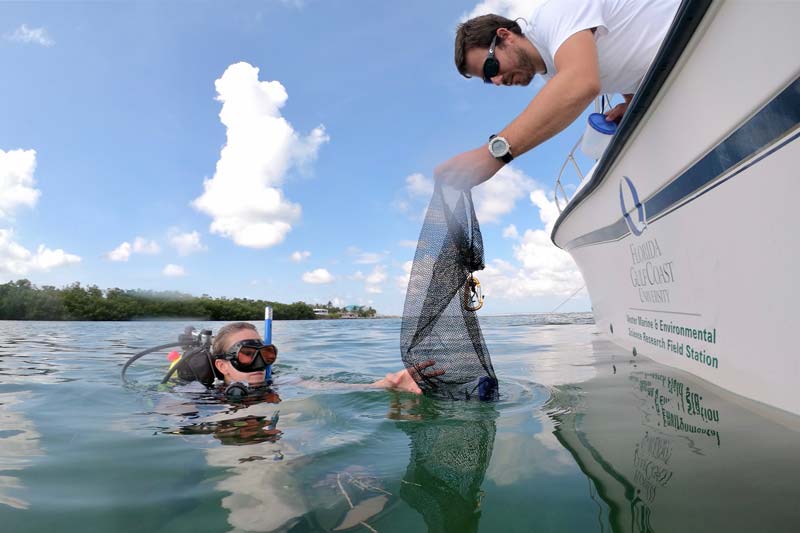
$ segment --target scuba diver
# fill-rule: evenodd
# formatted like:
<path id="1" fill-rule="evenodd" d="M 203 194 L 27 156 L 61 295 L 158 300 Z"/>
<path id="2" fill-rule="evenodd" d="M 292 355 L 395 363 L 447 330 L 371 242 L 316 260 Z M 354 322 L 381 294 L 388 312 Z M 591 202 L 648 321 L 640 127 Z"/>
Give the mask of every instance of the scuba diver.
<path id="1" fill-rule="evenodd" d="M 256 329 L 252 324 L 244 322 L 235 322 L 222 327 L 214 338 L 211 348 L 211 359 L 213 372 L 216 378 L 223 380 L 228 390 L 226 394 L 230 395 L 231 388 L 237 388 L 246 394 L 248 388 L 272 384 L 271 367 L 277 357 L 278 349 L 272 344 L 264 344 L 261 339 Z"/>
<path id="2" fill-rule="evenodd" d="M 260 397 L 267 393 L 267 401 L 274 403 L 281 401 L 273 389 L 272 366 L 277 358 L 278 350 L 275 345 L 264 343 L 255 326 L 247 322 L 234 322 L 221 327 L 213 337 L 210 330 L 198 331 L 188 326 L 177 342 L 154 347 L 132 356 L 124 365 L 121 373 L 123 382 L 128 383 L 125 376 L 127 370 L 132 363 L 147 354 L 181 345 L 184 353 L 171 352 L 169 357 L 171 361 L 170 367 L 161 384 L 176 382 L 173 376 L 177 374 L 177 383 L 181 385 L 200 383 L 208 389 L 214 388 L 216 380 L 223 380 L 225 397 L 231 398 Z M 387 388 L 420 394 L 421 390 L 416 382 L 441 375 L 446 371 L 434 369 L 422 372 L 435 364 L 433 360 L 420 363 L 416 368 L 387 374 L 384 378 L 369 384 L 337 384 L 349 388 Z M 320 384 L 306 382 L 316 387 Z"/>
<path id="3" fill-rule="evenodd" d="M 215 388 L 215 383 L 220 379 L 224 384 L 224 394 L 230 398 L 240 398 L 263 392 L 272 385 L 272 365 L 277 358 L 278 350 L 275 345 L 264 343 L 255 326 L 246 322 L 236 322 L 223 326 L 214 337 L 210 330 L 198 331 L 188 326 L 175 343 L 166 344 L 147 349 L 129 358 L 123 366 L 121 373 L 123 383 L 129 384 L 126 375 L 127 370 L 133 362 L 150 353 L 180 346 L 184 353 L 173 351 L 167 356 L 171 363 L 168 371 L 161 381 L 161 384 L 189 385 L 198 383 L 209 389 Z M 281 401 L 276 397 L 273 401 Z"/>

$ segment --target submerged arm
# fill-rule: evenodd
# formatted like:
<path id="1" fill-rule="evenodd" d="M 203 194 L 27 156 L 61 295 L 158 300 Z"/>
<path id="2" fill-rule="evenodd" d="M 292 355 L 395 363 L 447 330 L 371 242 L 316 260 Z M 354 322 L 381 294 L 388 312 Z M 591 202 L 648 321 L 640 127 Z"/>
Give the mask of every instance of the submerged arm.
<path id="1" fill-rule="evenodd" d="M 413 368 L 410 370 L 406 369 L 393 373 L 388 374 L 381 380 L 375 382 L 370 386 L 393 389 L 410 392 L 421 395 L 422 391 L 416 382 L 422 379 L 420 376 L 423 370 L 435 365 L 435 361 L 429 360 L 418 365 L 418 370 Z M 426 378 L 436 377 L 444 374 L 445 370 L 440 369 L 430 371 L 422 375 Z"/>

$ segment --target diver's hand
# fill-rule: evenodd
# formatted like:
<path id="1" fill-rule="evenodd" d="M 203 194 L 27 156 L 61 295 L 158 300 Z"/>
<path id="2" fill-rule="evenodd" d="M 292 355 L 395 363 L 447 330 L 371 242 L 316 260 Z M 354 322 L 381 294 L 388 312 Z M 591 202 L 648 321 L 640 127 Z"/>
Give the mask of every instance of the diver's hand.
<path id="1" fill-rule="evenodd" d="M 462 153 L 439 165 L 434 172 L 434 178 L 454 188 L 464 190 L 469 189 L 486 181 L 493 177 L 505 164 L 490 155 L 485 145 L 475 149 Z"/>
<path id="2" fill-rule="evenodd" d="M 374 382 L 373 386 L 410 392 L 417 394 L 421 394 L 421 390 L 406 369 L 393 373 L 389 373 L 381 380 Z"/>
<path id="3" fill-rule="evenodd" d="M 373 383 L 373 386 L 400 390 L 410 392 L 417 394 L 421 394 L 421 390 L 417 383 L 424 377 L 430 378 L 440 376 L 446 372 L 440 369 L 424 372 L 420 377 L 420 372 L 434 365 L 436 361 L 430 360 L 418 365 L 419 372 L 413 368 L 387 374 L 383 379 Z"/>

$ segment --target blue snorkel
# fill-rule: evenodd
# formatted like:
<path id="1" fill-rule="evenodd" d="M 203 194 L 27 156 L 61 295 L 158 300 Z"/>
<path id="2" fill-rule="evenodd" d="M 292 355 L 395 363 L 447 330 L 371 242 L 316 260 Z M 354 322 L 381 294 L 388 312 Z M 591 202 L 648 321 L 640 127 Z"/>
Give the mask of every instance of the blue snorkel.
<path id="1" fill-rule="evenodd" d="M 265 306 L 264 317 L 264 344 L 268 345 L 272 345 L 272 310 L 271 306 Z M 267 385 L 272 385 L 272 365 L 271 363 L 266 366 L 264 380 Z"/>

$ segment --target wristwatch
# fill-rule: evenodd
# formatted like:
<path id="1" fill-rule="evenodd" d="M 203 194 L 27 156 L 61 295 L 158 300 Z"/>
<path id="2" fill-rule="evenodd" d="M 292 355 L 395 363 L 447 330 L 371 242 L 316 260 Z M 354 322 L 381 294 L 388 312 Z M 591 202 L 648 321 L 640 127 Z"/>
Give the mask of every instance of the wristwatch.
<path id="1" fill-rule="evenodd" d="M 488 144 L 488 149 L 491 155 L 505 163 L 509 163 L 513 160 L 513 156 L 511 152 L 509 142 L 504 138 L 494 134 L 490 136 Z"/>

